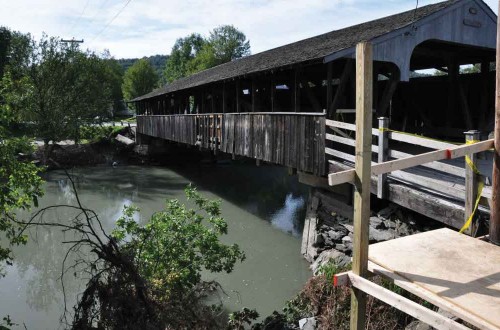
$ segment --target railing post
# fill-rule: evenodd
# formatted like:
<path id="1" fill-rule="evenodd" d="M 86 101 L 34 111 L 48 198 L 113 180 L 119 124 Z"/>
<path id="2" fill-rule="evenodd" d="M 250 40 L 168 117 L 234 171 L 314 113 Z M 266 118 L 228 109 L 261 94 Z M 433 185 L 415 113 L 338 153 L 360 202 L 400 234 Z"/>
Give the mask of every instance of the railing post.
<path id="1" fill-rule="evenodd" d="M 385 117 L 378 117 L 379 124 L 378 141 L 378 163 L 386 162 L 388 158 L 388 136 L 389 118 Z M 387 192 L 386 186 L 387 174 L 378 174 L 377 185 L 377 196 L 380 200 L 386 198 L 386 190 Z"/>
<path id="2" fill-rule="evenodd" d="M 474 209 L 475 204 L 477 197 L 479 175 L 474 171 L 477 167 L 477 154 L 470 154 L 465 156 L 471 160 L 465 162 L 465 201 L 464 218 L 464 222 L 467 222 Z M 467 144 L 477 142 L 480 137 L 480 132 L 476 130 L 469 130 L 471 131 L 464 132 Z M 465 232 L 467 235 L 473 236 L 476 234 L 477 226 L 473 219 L 469 227 Z"/>

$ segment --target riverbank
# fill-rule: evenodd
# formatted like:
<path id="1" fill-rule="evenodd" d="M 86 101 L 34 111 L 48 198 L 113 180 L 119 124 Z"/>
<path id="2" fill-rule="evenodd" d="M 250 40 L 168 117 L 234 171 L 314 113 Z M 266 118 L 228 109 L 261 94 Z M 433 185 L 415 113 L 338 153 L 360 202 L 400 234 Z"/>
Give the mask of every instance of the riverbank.
<path id="1" fill-rule="evenodd" d="M 46 166 L 50 170 L 65 168 L 81 167 L 101 165 L 140 165 L 150 163 L 150 158 L 145 154 L 140 152 L 135 143 L 135 127 L 123 127 L 112 129 L 109 133 L 103 127 L 103 133 L 94 135 L 80 143 L 75 144 L 74 141 L 64 141 L 57 143 L 52 143 L 45 145 L 39 141 L 35 144 L 35 151 L 32 156 L 33 160 Z"/>

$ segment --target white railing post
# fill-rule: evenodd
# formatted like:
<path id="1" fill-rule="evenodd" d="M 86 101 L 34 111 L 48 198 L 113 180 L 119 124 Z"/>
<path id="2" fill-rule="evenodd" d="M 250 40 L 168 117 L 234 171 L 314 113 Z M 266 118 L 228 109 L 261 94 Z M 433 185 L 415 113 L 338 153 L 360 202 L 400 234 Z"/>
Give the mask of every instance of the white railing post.
<path id="1" fill-rule="evenodd" d="M 389 118 L 385 117 L 381 117 L 377 119 L 379 123 L 378 140 L 378 163 L 382 163 L 387 161 L 388 155 L 388 136 Z M 387 174 L 378 174 L 377 185 L 377 196 L 380 200 L 386 197 L 386 186 Z"/>
<path id="2" fill-rule="evenodd" d="M 466 223 L 472 213 L 473 213 L 478 193 L 478 182 L 479 176 L 476 172 L 477 166 L 477 153 L 473 153 L 465 156 L 471 161 L 466 160 L 465 165 L 465 200 L 464 219 Z M 471 131 L 464 132 L 466 139 L 467 144 L 478 142 L 480 138 L 480 132 L 476 130 L 469 130 Z M 475 223 L 473 218 L 473 221 L 465 232 L 467 234 L 471 236 L 475 235 L 477 227 L 477 223 Z"/>

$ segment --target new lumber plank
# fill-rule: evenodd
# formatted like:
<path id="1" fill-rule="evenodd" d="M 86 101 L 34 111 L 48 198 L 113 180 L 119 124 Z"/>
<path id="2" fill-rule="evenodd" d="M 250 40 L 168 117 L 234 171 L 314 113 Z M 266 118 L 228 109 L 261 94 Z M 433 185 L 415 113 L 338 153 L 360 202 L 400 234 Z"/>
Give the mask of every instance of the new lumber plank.
<path id="1" fill-rule="evenodd" d="M 408 282 L 415 284 L 424 289 L 436 299 L 442 299 L 473 315 L 468 321 L 472 324 L 483 329 L 500 329 L 500 247 L 459 233 L 449 229 L 445 228 L 370 245 L 369 259 L 374 263 L 387 270 L 387 276 L 391 273 L 397 274 Z M 478 317 L 483 322 L 478 322 Z M 409 291 L 415 294 L 420 293 Z"/>
<path id="2" fill-rule="evenodd" d="M 398 309 L 415 318 L 430 325 L 439 330 L 470 330 L 470 329 L 462 325 L 419 304 L 401 296 L 353 273 L 349 272 L 348 274 L 351 285 L 376 298 L 384 302 L 393 307 Z"/>

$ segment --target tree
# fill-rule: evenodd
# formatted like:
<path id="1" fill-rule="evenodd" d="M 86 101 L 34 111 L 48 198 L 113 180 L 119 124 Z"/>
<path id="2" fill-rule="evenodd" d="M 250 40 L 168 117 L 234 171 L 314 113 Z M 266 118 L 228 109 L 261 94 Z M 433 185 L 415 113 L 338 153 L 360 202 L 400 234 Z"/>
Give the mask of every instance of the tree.
<path id="1" fill-rule="evenodd" d="M 125 99 L 130 100 L 142 95 L 146 94 L 150 92 L 157 86 L 158 80 L 158 76 L 153 68 L 147 59 L 143 58 L 134 63 L 125 73 L 124 75 L 122 88 Z"/>
<path id="2" fill-rule="evenodd" d="M 104 63 L 104 67 L 106 79 L 110 85 L 110 90 L 111 96 L 113 103 L 113 112 L 120 111 L 123 107 L 123 94 L 122 87 L 123 81 L 124 71 L 122 67 L 119 62 L 110 55 L 109 51 L 106 50 L 104 54 L 102 55 Z"/>
<path id="3" fill-rule="evenodd" d="M 194 33 L 184 38 L 180 38 L 176 40 L 166 64 L 164 75 L 167 82 L 169 83 L 180 78 L 187 76 L 189 72 L 189 64 L 197 55 L 206 43 L 203 37 L 198 34 Z"/>
<path id="4" fill-rule="evenodd" d="M 232 25 L 224 25 L 215 28 L 210 34 L 208 41 L 211 45 L 216 59 L 219 65 L 245 56 L 250 55 L 250 42 L 246 38 L 245 34 Z"/>
<path id="5" fill-rule="evenodd" d="M 209 38 L 205 39 L 198 34 L 192 34 L 184 38 L 177 39 L 170 56 L 167 62 L 164 75 L 168 83 L 178 79 L 236 59 L 250 54 L 250 44 L 243 33 L 231 25 L 225 25 L 216 28 L 210 32 Z"/>
<path id="6" fill-rule="evenodd" d="M 30 154 L 34 148 L 26 138 L 12 138 L 12 134 L 9 129 L 12 124 L 16 122 L 19 117 L 13 112 L 9 103 L 11 95 L 5 93 L 5 89 L 11 87 L 4 84 L 13 82 L 2 75 L 0 79 L 0 275 L 2 275 L 3 265 L 12 263 L 11 245 L 21 244 L 25 243 L 27 238 L 21 231 L 21 227 L 16 225 L 18 211 L 29 209 L 32 204 L 37 204 L 38 199 L 42 194 L 42 180 L 38 175 L 39 170 L 35 164 L 22 158 L 19 154 Z M 18 65 L 18 52 L 26 48 L 28 36 L 0 27 L 0 59 L 1 73 L 9 71 L 8 76 L 17 75 L 17 70 L 9 70 L 10 67 Z"/>
<path id="7" fill-rule="evenodd" d="M 27 46 L 24 47 L 22 52 L 17 52 L 18 58 L 15 65 L 10 65 L 4 76 L 2 83 L 3 93 L 8 108 L 21 117 L 23 121 L 31 123 L 34 129 L 34 133 L 43 140 L 46 146 L 46 156 L 50 154 L 51 147 L 47 147 L 50 140 L 54 142 L 73 137 L 78 142 L 80 126 L 84 124 L 106 116 L 111 105 L 111 83 L 106 72 L 105 62 L 94 53 L 81 51 L 74 45 L 68 45 L 55 38 L 49 38 L 44 35 L 38 42 L 30 38 Z"/>

